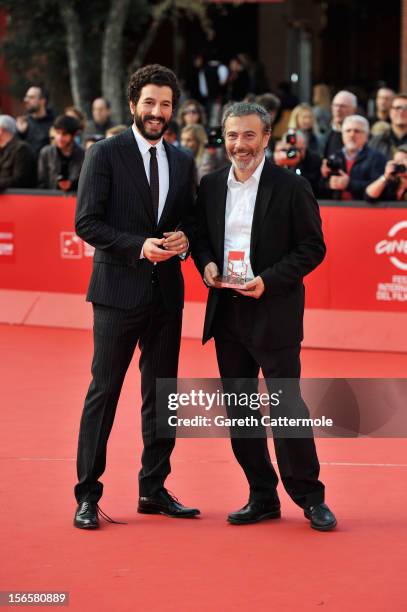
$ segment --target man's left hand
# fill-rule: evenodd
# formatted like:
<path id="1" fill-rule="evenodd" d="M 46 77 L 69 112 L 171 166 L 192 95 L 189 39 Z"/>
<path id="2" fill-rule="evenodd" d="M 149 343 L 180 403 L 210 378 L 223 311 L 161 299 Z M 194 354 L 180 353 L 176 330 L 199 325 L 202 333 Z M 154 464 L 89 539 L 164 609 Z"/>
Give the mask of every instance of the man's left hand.
<path id="1" fill-rule="evenodd" d="M 242 295 L 254 298 L 259 299 L 265 290 L 265 286 L 263 281 L 261 277 L 257 276 L 252 280 L 246 283 L 246 290 L 241 290 L 235 289 L 235 291 Z"/>
<path id="2" fill-rule="evenodd" d="M 331 176 L 329 180 L 329 188 L 332 190 L 338 190 L 342 191 L 347 189 L 350 179 L 349 175 L 344 172 L 341 170 L 339 170 L 340 174 L 339 176 Z"/>
<path id="3" fill-rule="evenodd" d="M 67 179 L 63 179 L 59 181 L 58 182 L 58 188 L 64 191 L 68 191 L 71 189 L 72 185 L 72 181 L 71 181 Z"/>
<path id="4" fill-rule="evenodd" d="M 181 231 L 174 231 L 172 232 L 164 232 L 163 235 L 165 239 L 162 246 L 166 249 L 177 252 L 178 254 L 182 254 L 187 252 L 189 247 L 189 243 L 188 239 L 185 234 Z"/>

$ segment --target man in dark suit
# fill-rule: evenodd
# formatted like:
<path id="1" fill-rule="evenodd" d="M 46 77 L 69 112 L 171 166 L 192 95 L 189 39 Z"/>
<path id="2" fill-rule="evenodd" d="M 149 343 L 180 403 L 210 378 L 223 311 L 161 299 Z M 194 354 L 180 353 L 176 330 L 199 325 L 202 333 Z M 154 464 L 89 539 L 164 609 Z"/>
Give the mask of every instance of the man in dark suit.
<path id="1" fill-rule="evenodd" d="M 206 283 L 210 287 L 205 318 L 203 342 L 214 336 L 219 370 L 224 384 L 230 389 L 231 379 L 254 379 L 256 383 L 260 367 L 266 379 L 291 379 L 298 380 L 300 376 L 300 345 L 303 335 L 304 288 L 303 277 L 314 269 L 324 258 L 325 251 L 318 205 L 306 180 L 265 160 L 264 152 L 267 146 L 271 128 L 269 114 L 257 104 L 237 103 L 227 109 L 222 120 L 226 150 L 232 165 L 204 177 L 199 187 L 197 209 L 199 221 L 198 236 L 193 252 L 195 262 Z M 290 497 L 303 509 L 313 528 L 324 531 L 334 529 L 337 520 L 324 502 L 324 485 L 318 480 L 319 465 L 311 428 L 304 437 L 273 437 L 281 479 Z M 234 524 L 246 524 L 280 516 L 280 504 L 276 489 L 278 480 L 270 459 L 266 438 L 256 430 L 256 437 L 232 436 L 233 451 L 244 471 L 250 486 L 249 502 L 242 509 L 229 515 L 228 520 Z M 243 252 L 248 276 L 253 278 L 244 291 L 215 287 L 215 278 L 220 274 L 227 275 L 228 253 L 233 250 Z M 310 415 L 302 399 L 299 403 L 302 418 Z"/>
<path id="2" fill-rule="evenodd" d="M 143 449 L 141 470 L 139 474 L 139 497 L 138 513 L 163 514 L 173 517 L 190 517 L 200 513 L 198 509 L 184 507 L 164 489 L 164 482 L 170 471 L 170 455 L 174 446 L 174 438 L 157 436 L 156 391 L 156 378 L 176 378 L 179 352 L 184 291 L 180 260 L 188 251 L 192 236 L 192 215 L 194 183 L 194 164 L 191 158 L 165 142 L 162 138 L 180 94 L 177 79 L 172 71 L 158 64 L 141 68 L 131 76 L 128 88 L 129 106 L 135 122 L 126 132 L 95 144 L 87 154 L 80 177 L 76 218 L 76 231 L 81 238 L 95 247 L 94 264 L 87 299 L 93 303 L 94 317 L 94 354 L 92 366 L 92 380 L 85 402 L 80 428 L 77 463 L 78 479 L 74 492 L 78 503 L 74 524 L 77 528 L 93 529 L 98 527 L 98 503 L 104 487 L 99 480 L 105 469 L 107 444 L 124 378 L 137 344 L 140 348 Z"/>

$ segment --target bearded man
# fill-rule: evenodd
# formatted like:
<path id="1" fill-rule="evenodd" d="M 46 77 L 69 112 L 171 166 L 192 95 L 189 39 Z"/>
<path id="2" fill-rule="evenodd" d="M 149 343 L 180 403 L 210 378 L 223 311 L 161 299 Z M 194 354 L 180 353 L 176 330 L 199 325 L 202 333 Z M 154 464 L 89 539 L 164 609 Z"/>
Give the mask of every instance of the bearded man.
<path id="1" fill-rule="evenodd" d="M 197 239 L 192 252 L 197 267 L 210 289 L 207 304 L 203 336 L 203 343 L 214 337 L 220 376 L 227 391 L 255 389 L 260 368 L 268 384 L 276 378 L 295 400 L 294 414 L 307 419 L 309 413 L 299 394 L 300 360 L 300 344 L 303 336 L 304 289 L 303 278 L 323 261 L 325 249 L 318 206 L 307 180 L 275 165 L 264 157 L 271 131 L 270 115 L 258 104 L 236 103 L 226 109 L 222 123 L 226 151 L 232 165 L 205 176 L 199 186 L 197 208 L 199 222 Z M 302 437 L 274 436 L 275 452 L 283 485 L 295 503 L 301 507 L 312 528 L 323 531 L 332 530 L 336 525 L 336 518 L 324 502 L 324 486 L 319 479 L 319 464 L 311 428 L 301 430 Z M 233 451 L 248 480 L 250 491 L 248 503 L 240 510 L 229 514 L 228 521 L 233 524 L 242 525 L 280 517 L 280 505 L 277 489 L 278 478 L 270 460 L 266 437 L 260 427 L 252 435 L 247 431 L 231 437 Z M 238 261 L 248 280 L 244 289 L 230 289 L 231 263 Z M 250 416 L 254 412 L 249 408 L 238 409 L 238 417 Z M 219 275 L 227 277 L 229 288 L 219 287 Z M 282 379 L 292 379 L 292 386 L 285 384 Z"/>
<path id="2" fill-rule="evenodd" d="M 144 446 L 139 481 L 138 512 L 176 517 L 190 517 L 199 514 L 199 509 L 184 507 L 164 489 L 164 482 L 170 471 L 170 456 L 174 446 L 174 437 L 158 437 L 157 431 L 156 377 L 176 379 L 179 353 L 184 292 L 180 262 L 188 252 L 192 237 L 195 172 L 192 158 L 164 141 L 163 136 L 179 98 L 180 90 L 175 74 L 167 68 L 159 65 L 147 65 L 131 75 L 128 87 L 129 106 L 134 119 L 132 127 L 119 135 L 96 143 L 86 155 L 80 178 L 76 216 L 76 231 L 81 238 L 95 247 L 93 271 L 87 297 L 93 303 L 94 321 L 94 353 L 92 367 L 92 380 L 86 398 L 80 427 L 77 462 L 78 482 L 74 488 L 78 505 L 74 520 L 74 526 L 83 529 L 99 528 L 99 502 L 104 486 L 99 480 L 105 469 L 107 444 L 124 378 L 137 344 L 140 349 L 142 434 Z"/>

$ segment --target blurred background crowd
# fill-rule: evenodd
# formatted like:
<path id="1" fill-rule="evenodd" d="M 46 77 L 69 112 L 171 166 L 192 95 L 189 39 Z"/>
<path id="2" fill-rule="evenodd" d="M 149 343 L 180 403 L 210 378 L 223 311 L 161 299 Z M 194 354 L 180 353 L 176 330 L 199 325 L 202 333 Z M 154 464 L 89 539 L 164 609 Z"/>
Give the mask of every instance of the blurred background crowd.
<path id="1" fill-rule="evenodd" d="M 407 200 L 407 93 L 400 92 L 407 82 L 407 0 L 359 0 L 277 0 L 268 3 L 242 2 L 235 4 L 193 0 L 90 0 L 86 3 L 74 0 L 56 3 L 51 0 L 33 0 L 28 11 L 25 0 L 0 0 L 0 104 L 0 191 L 10 188 L 36 188 L 75 192 L 85 152 L 98 140 L 115 136 L 132 124 L 123 95 L 128 76 L 142 64 L 158 62 L 173 68 L 182 83 L 182 97 L 165 134 L 165 139 L 194 157 L 198 183 L 202 176 L 227 163 L 222 140 L 221 119 L 226 106 L 234 101 L 255 101 L 269 112 L 274 127 L 266 155 L 277 164 L 308 179 L 317 198 L 344 200 Z"/>
<path id="2" fill-rule="evenodd" d="M 198 56 L 184 88 L 183 95 L 164 136 L 165 140 L 194 157 L 198 181 L 206 174 L 223 166 L 228 162 L 223 145 L 221 122 L 223 112 L 231 102 L 243 100 L 259 103 L 271 115 L 273 130 L 265 155 L 276 164 L 305 177 L 310 183 L 317 198 L 346 200 L 407 200 L 407 93 L 397 93 L 385 85 L 376 90 L 370 114 L 361 106 L 355 94 L 346 90 L 331 92 L 327 84 L 316 84 L 313 89 L 313 105 L 299 100 L 287 83 L 281 82 L 277 91 L 254 92 L 261 90 L 264 79 L 258 66 L 251 70 L 252 66 L 243 54 L 232 59 L 228 65 L 211 61 L 204 63 L 203 56 Z M 17 188 L 33 188 L 59 190 L 71 192 L 76 190 L 82 163 L 87 150 L 97 141 L 116 136 L 129 127 L 131 118 L 124 124 L 112 122 L 110 101 L 99 96 L 93 100 L 90 118 L 79 108 L 69 105 L 57 117 L 50 105 L 46 90 L 39 83 L 28 86 L 24 99 L 25 114 L 16 117 L 0 114 L 0 189 Z"/>

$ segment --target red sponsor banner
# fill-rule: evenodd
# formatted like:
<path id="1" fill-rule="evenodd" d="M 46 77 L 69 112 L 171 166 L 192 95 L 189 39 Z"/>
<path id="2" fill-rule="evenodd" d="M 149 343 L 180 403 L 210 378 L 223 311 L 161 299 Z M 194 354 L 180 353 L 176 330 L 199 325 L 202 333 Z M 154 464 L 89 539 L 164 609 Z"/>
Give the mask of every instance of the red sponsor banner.
<path id="1" fill-rule="evenodd" d="M 14 227 L 14 223 L 6 222 L 0 222 L 0 263 L 5 262 L 10 263 L 14 263 L 15 259 L 15 249 L 14 238 L 15 234 Z"/>
<path id="2" fill-rule="evenodd" d="M 320 307 L 319 291 L 325 289 L 329 308 L 343 310 L 399 311 L 407 312 L 407 208 L 350 208 L 323 206 L 321 210 L 327 247 L 327 255 L 323 264 L 305 280 L 308 290 L 307 307 Z"/>
<path id="3" fill-rule="evenodd" d="M 327 255 L 324 261 L 305 281 L 307 288 L 307 307 L 346 310 L 397 311 L 407 312 L 407 208 L 357 208 L 345 207 L 333 204 L 321 207 L 325 239 L 327 244 Z M 0 256 L 0 288 L 84 294 L 86 291 L 92 267 L 93 248 L 77 237 L 74 230 L 75 197 L 44 195 L 15 195 L 1 194 L 0 199 L 0 237 L 0 250 L 10 254 Z M 182 267 L 184 273 L 187 302 L 206 302 L 207 291 L 192 262 L 189 258 Z"/>

